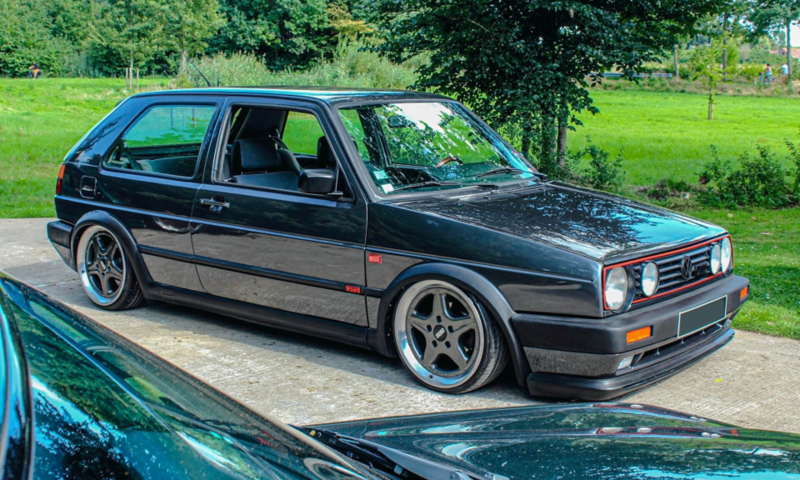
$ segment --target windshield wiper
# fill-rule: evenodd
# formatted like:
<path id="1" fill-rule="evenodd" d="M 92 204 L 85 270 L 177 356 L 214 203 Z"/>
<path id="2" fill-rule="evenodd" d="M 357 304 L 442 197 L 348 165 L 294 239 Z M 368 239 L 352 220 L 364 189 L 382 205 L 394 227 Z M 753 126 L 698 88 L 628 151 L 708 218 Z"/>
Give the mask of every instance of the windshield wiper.
<path id="1" fill-rule="evenodd" d="M 515 174 L 524 173 L 525 171 L 521 169 L 512 167 L 503 167 L 492 170 L 476 175 L 476 177 L 484 177 L 497 175 L 504 174 Z"/>
<path id="2" fill-rule="evenodd" d="M 323 429 L 311 427 L 295 427 L 293 427 L 302 432 L 329 447 L 360 463 L 365 464 L 384 473 L 406 480 L 474 480 L 482 478 L 430 460 L 411 455 L 401 451 L 365 440 L 347 436 Z"/>
<path id="3" fill-rule="evenodd" d="M 395 191 L 409 190 L 421 188 L 441 186 L 455 186 L 460 187 L 465 185 L 456 182 L 440 181 L 427 181 L 419 183 L 408 185 L 396 188 L 392 191 L 397 192 Z"/>

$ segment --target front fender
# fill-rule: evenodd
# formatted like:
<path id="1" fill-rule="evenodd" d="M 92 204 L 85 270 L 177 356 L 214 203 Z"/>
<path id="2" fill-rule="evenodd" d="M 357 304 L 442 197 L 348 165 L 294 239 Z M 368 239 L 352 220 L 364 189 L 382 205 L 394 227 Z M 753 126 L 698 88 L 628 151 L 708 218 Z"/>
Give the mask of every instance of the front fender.
<path id="1" fill-rule="evenodd" d="M 523 350 L 511 323 L 511 318 L 515 313 L 502 293 L 486 278 L 465 267 L 441 263 L 426 263 L 413 266 L 400 273 L 382 293 L 378 314 L 377 330 L 369 334 L 368 342 L 373 349 L 387 356 L 396 356 L 392 334 L 392 320 L 391 315 L 394 305 L 402 292 L 409 286 L 421 280 L 440 280 L 448 282 L 475 296 L 484 306 L 499 324 L 508 345 L 517 380 L 523 386 L 530 369 Z"/>
<path id="2" fill-rule="evenodd" d="M 146 298 L 153 285 L 152 280 L 145 266 L 143 259 L 133 236 L 120 220 L 108 212 L 100 210 L 94 210 L 83 215 L 78 221 L 72 231 L 70 242 L 70 252 L 72 264 L 77 266 L 77 262 L 75 257 L 79 239 L 85 229 L 90 226 L 95 225 L 103 226 L 113 232 L 119 240 L 123 247 Z"/>

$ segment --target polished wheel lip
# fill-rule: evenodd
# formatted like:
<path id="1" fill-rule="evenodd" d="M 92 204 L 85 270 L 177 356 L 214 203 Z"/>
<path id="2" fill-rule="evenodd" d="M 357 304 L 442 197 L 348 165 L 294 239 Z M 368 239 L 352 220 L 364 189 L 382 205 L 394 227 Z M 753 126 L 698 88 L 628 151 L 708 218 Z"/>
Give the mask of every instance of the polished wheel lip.
<path id="1" fill-rule="evenodd" d="M 127 274 L 125 253 L 116 236 L 105 228 L 96 225 L 88 227 L 81 237 L 76 254 L 77 268 L 84 291 L 94 303 L 103 306 L 111 305 L 119 299 L 123 292 Z"/>
<path id="2" fill-rule="evenodd" d="M 485 334 L 477 304 L 462 291 L 449 283 L 435 280 L 425 280 L 417 283 L 408 288 L 401 298 L 395 310 L 393 328 L 397 347 L 401 358 L 410 371 L 422 382 L 433 387 L 446 389 L 458 387 L 472 379 L 483 359 Z M 414 315 L 415 309 L 420 302 L 433 293 L 435 300 L 443 294 L 450 295 L 461 303 L 467 310 L 468 315 L 459 319 L 443 318 L 443 324 L 436 324 L 432 313 L 429 317 L 432 321 L 431 325 L 455 325 L 459 322 L 467 322 L 469 328 L 475 330 L 475 342 L 474 349 L 468 359 L 464 359 L 464 365 L 453 371 L 444 371 L 426 367 L 417 342 L 411 332 L 412 327 L 422 332 L 422 325 L 414 326 L 413 323 L 423 319 Z M 457 337 L 445 336 L 441 341 L 451 341 L 450 347 L 439 348 L 440 355 L 444 354 L 453 359 L 453 355 L 445 353 L 447 351 L 462 352 L 460 346 L 456 344 Z M 423 334 L 427 342 L 426 349 L 431 347 L 436 327 L 432 327 L 428 335 Z M 441 312 L 448 310 L 445 305 Z"/>

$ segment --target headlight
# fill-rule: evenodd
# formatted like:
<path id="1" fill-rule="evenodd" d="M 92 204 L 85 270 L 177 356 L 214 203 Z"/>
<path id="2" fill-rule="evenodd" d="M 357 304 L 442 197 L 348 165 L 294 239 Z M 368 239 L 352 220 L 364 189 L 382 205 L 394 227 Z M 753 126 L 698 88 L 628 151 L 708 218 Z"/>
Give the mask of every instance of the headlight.
<path id="1" fill-rule="evenodd" d="M 605 288 L 605 297 L 606 305 L 612 310 L 617 310 L 621 308 L 625 301 L 628 289 L 628 278 L 626 270 L 622 267 L 614 268 L 607 274 Z"/>
<path id="2" fill-rule="evenodd" d="M 717 275 L 721 270 L 721 247 L 717 244 L 713 244 L 711 248 L 710 257 L 710 266 L 712 274 Z"/>
<path id="3" fill-rule="evenodd" d="M 726 237 L 722 240 L 721 245 L 721 270 L 727 273 L 731 266 L 732 262 L 732 247 L 730 239 Z"/>
<path id="4" fill-rule="evenodd" d="M 656 292 L 658 286 L 659 274 L 656 264 L 652 262 L 648 262 L 643 265 L 641 279 L 641 285 L 644 295 L 648 297 L 652 295 Z"/>

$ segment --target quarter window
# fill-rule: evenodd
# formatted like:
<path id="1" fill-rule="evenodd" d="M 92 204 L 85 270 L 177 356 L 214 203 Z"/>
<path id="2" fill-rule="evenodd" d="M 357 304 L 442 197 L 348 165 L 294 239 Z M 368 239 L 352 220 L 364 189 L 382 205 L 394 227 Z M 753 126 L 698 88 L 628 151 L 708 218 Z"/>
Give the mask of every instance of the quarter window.
<path id="1" fill-rule="evenodd" d="M 105 163 L 109 167 L 148 173 L 190 177 L 194 175 L 200 151 L 216 107 L 205 105 L 159 105 L 150 108 L 127 130 Z"/>

